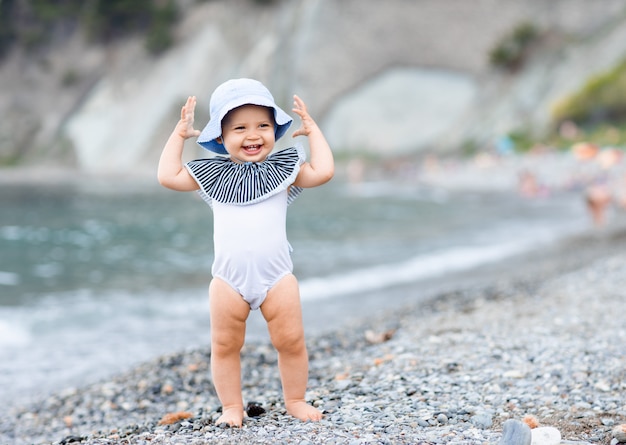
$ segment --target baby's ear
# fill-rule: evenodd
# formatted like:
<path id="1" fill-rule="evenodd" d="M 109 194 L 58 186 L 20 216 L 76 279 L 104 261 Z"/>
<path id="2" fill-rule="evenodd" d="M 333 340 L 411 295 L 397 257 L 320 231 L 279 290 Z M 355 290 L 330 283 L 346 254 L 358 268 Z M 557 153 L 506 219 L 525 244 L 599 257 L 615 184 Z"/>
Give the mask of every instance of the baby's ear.
<path id="1" fill-rule="evenodd" d="M 214 140 L 219 144 L 223 144 L 223 141 L 221 135 L 220 137 L 218 137 Z"/>

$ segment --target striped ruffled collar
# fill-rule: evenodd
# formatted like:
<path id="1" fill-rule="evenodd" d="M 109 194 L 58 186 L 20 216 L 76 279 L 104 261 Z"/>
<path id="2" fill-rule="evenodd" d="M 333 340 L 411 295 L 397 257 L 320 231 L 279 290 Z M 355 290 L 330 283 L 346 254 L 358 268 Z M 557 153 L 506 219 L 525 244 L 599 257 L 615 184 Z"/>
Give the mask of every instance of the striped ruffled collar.
<path id="1" fill-rule="evenodd" d="M 222 203 L 238 205 L 254 204 L 285 190 L 289 190 L 289 204 L 298 196 L 302 189 L 298 187 L 292 186 L 300 170 L 300 166 L 305 160 L 305 154 L 301 145 L 279 151 L 270 155 L 262 162 L 237 163 L 226 157 L 219 157 L 190 161 L 185 165 L 200 187 L 199 193 L 210 206 L 213 200 Z"/>

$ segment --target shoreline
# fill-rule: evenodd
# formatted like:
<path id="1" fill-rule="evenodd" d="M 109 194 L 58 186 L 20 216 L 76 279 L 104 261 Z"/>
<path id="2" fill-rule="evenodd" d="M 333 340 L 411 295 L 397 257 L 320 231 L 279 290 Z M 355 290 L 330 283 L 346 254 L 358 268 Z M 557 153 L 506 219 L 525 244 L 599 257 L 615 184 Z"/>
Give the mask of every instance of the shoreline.
<path id="1" fill-rule="evenodd" d="M 612 231 L 593 233 L 480 269 L 482 274 L 466 273 L 449 285 L 433 286 L 429 292 L 407 285 L 376 294 L 379 301 L 417 291 L 423 296 L 419 302 L 384 305 L 376 316 L 348 318 L 343 326 L 308 335 L 310 362 L 310 384 L 306 399 L 326 412 L 325 420 L 315 424 L 302 423 L 285 416 L 273 349 L 267 341 L 248 342 L 242 354 L 244 400 L 260 403 L 268 413 L 247 419 L 241 430 L 224 430 L 213 424 L 219 404 L 210 381 L 208 346 L 163 356 L 108 379 L 78 388 L 66 388 L 21 407 L 5 407 L 0 426 L 0 443 L 59 443 L 72 436 L 75 443 L 95 444 L 130 443 L 302 443 L 305 437 L 310 443 L 415 443 L 420 441 L 446 443 L 497 443 L 503 421 L 534 414 L 542 426 L 557 426 L 565 440 L 583 443 L 609 442 L 611 426 L 626 422 L 626 404 L 618 399 L 623 386 L 623 368 L 618 361 L 626 356 L 626 333 L 618 315 L 626 310 L 626 254 L 626 229 L 619 227 Z M 171 425 L 157 425 L 163 414 L 188 411 L 193 417 Z M 372 342 L 377 336 L 388 341 Z"/>

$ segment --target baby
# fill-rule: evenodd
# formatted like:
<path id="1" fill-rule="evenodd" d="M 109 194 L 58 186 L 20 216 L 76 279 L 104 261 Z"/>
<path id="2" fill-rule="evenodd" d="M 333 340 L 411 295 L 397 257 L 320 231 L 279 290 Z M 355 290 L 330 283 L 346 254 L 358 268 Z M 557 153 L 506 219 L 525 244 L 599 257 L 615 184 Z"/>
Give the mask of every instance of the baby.
<path id="1" fill-rule="evenodd" d="M 298 283 L 294 275 L 286 233 L 286 208 L 303 189 L 327 183 L 335 173 L 333 155 L 323 134 L 309 114 L 303 101 L 295 95 L 293 112 L 301 118 L 301 126 L 292 136 L 307 136 L 310 148 L 310 161 L 306 162 L 303 148 L 295 147 L 272 153 L 276 140 L 283 136 L 293 119 L 276 105 L 271 94 L 263 84 L 253 79 L 233 79 L 217 87 L 210 98 L 210 120 L 202 132 L 193 128 L 196 97 L 189 97 L 181 112 L 181 118 L 165 145 L 158 165 L 158 180 L 164 187 L 179 191 L 197 190 L 213 210 L 215 254 L 209 291 L 211 331 L 211 369 L 213 381 L 223 409 L 217 423 L 240 427 L 243 421 L 244 409 L 241 387 L 241 371 L 240 352 L 244 344 L 246 321 L 251 310 L 260 309 L 266 321 L 271 340 L 278 353 L 278 363 L 287 412 L 298 419 L 316 421 L 322 418 L 321 412 L 304 401 L 308 377 L 308 356 L 305 343 Z M 193 161 L 183 165 L 182 156 L 185 139 L 194 137 L 206 149 L 227 156 Z"/>

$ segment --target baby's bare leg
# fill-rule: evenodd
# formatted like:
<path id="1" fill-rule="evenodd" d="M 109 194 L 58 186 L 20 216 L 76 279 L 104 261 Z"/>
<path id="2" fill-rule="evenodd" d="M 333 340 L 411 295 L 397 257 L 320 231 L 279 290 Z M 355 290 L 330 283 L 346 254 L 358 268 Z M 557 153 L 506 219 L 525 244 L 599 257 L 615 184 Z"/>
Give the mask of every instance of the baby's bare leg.
<path id="1" fill-rule="evenodd" d="M 231 426 L 242 426 L 244 411 L 243 401 L 241 391 L 241 369 L 240 352 L 244 344 L 245 336 L 245 323 L 250 311 L 248 303 L 243 300 L 240 295 L 224 282 L 215 278 L 211 283 L 209 291 L 210 299 L 211 345 L 211 363 L 212 379 L 222 406 L 222 413 L 216 424 L 226 423 Z"/>
<path id="2" fill-rule="evenodd" d="M 278 362 L 283 389 L 286 408 L 289 414 L 303 421 L 311 420 L 316 422 L 322 418 L 322 413 L 318 410 L 305 402 L 305 395 L 308 379 L 308 356 L 305 343 L 299 292 L 296 277 L 290 274 L 284 278 L 271 289 L 261 308 L 263 315 L 267 322 L 271 340 L 278 353 Z"/>

